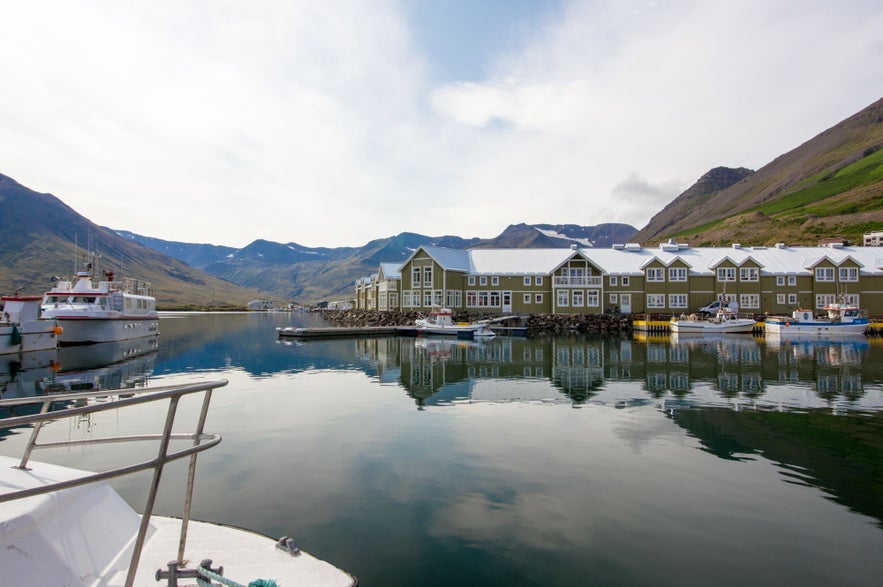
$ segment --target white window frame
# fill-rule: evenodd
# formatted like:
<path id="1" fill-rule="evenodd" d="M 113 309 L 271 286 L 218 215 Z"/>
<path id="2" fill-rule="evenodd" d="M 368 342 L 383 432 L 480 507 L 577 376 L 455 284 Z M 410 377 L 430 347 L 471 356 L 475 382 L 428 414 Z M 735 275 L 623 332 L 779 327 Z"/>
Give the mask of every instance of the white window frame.
<path id="1" fill-rule="evenodd" d="M 479 286 L 487 286 L 487 276 L 480 276 L 479 279 Z"/>
<path id="2" fill-rule="evenodd" d="M 622 276 L 621 281 L 621 285 L 625 287 L 631 286 L 630 285 L 630 277 L 626 276 Z"/>
<path id="3" fill-rule="evenodd" d="M 422 267 L 416 266 L 412 268 L 412 285 L 417 285 L 422 283 L 421 276 L 422 278 Z"/>
<path id="4" fill-rule="evenodd" d="M 834 267 L 815 267 L 815 282 L 832 282 L 835 280 L 834 275 Z"/>
<path id="5" fill-rule="evenodd" d="M 612 288 L 617 286 L 618 278 L 617 276 L 609 276 L 609 284 Z"/>
<path id="6" fill-rule="evenodd" d="M 856 267 L 838 267 L 838 277 L 839 281 L 844 282 L 859 282 L 859 269 Z"/>
<path id="7" fill-rule="evenodd" d="M 687 282 L 687 268 L 683 267 L 668 267 L 668 280 L 671 282 Z"/>
<path id="8" fill-rule="evenodd" d="M 542 286 L 543 284 L 543 276 L 536 276 L 535 279 L 535 285 L 538 286 Z"/>
<path id="9" fill-rule="evenodd" d="M 433 267 L 430 265 L 423 267 L 423 283 L 424 287 L 432 287 L 433 281 Z"/>
<path id="10" fill-rule="evenodd" d="M 786 304 L 786 298 L 787 298 L 786 294 L 782 293 L 778 293 L 776 296 L 776 302 L 778 305 L 782 305 Z"/>
<path id="11" fill-rule="evenodd" d="M 492 276 L 491 279 L 491 285 L 494 286 L 498 286 L 499 284 L 499 277 L 497 276 Z"/>
<path id="12" fill-rule="evenodd" d="M 675 309 L 682 309 L 688 307 L 688 294 L 677 293 L 679 294 L 669 294 L 668 299 L 668 307 Z"/>
<path id="13" fill-rule="evenodd" d="M 588 290 L 586 293 L 586 307 L 600 307 L 600 290 Z"/>
<path id="14" fill-rule="evenodd" d="M 661 309 L 665 308 L 665 294 L 646 294 L 647 306 L 648 309 Z"/>
<path id="15" fill-rule="evenodd" d="M 569 290 L 565 289 L 559 289 L 557 293 L 557 307 L 569 307 L 570 299 Z"/>
<path id="16" fill-rule="evenodd" d="M 524 276 L 523 279 L 523 285 L 526 286 L 530 286 L 532 281 L 531 277 L 529 276 Z"/>
<path id="17" fill-rule="evenodd" d="M 716 273 L 716 278 L 717 282 L 736 282 L 736 267 L 718 267 Z"/>
<path id="18" fill-rule="evenodd" d="M 473 275 L 471 275 L 467 277 L 467 285 L 470 286 L 475 286 L 475 276 Z"/>
<path id="19" fill-rule="evenodd" d="M 617 304 L 619 296 L 615 293 L 611 293 L 610 295 L 609 293 L 609 303 L 612 304 Z"/>
<path id="20" fill-rule="evenodd" d="M 760 295 L 756 293 L 748 293 L 746 294 L 740 294 L 739 299 L 740 308 L 745 309 L 760 309 Z"/>
<path id="21" fill-rule="evenodd" d="M 798 301 L 797 298 L 797 294 L 795 293 L 789 293 L 788 296 L 788 304 L 791 305 L 796 305 Z"/>
<path id="22" fill-rule="evenodd" d="M 776 285 L 781 287 L 786 285 L 785 284 L 785 276 L 784 276 L 778 275 L 780 276 L 776 276 Z"/>
<path id="23" fill-rule="evenodd" d="M 573 290 L 571 296 L 572 299 L 571 302 L 572 307 L 583 307 L 585 302 L 585 296 L 583 290 Z"/>
<path id="24" fill-rule="evenodd" d="M 816 309 L 824 309 L 826 305 L 836 303 L 837 294 L 816 294 L 815 299 L 815 305 Z"/>
<path id="25" fill-rule="evenodd" d="M 534 299 L 536 304 L 542 304 L 543 302 L 543 295 L 542 293 L 539 293 L 535 294 Z"/>
<path id="26" fill-rule="evenodd" d="M 791 276 L 788 276 L 788 286 L 796 286 L 797 284 L 797 276 L 793 275 L 789 275 Z"/>
<path id="27" fill-rule="evenodd" d="M 527 305 L 531 304 L 532 299 L 532 295 L 530 293 L 526 293 L 524 294 L 523 295 L 523 301 L 525 305 Z"/>
<path id="28" fill-rule="evenodd" d="M 647 282 L 665 282 L 665 273 L 664 268 L 656 267 L 648 267 L 645 274 Z"/>
<path id="29" fill-rule="evenodd" d="M 759 268 L 750 266 L 748 267 L 741 267 L 739 272 L 740 274 L 739 281 L 752 282 L 757 282 L 759 279 Z"/>

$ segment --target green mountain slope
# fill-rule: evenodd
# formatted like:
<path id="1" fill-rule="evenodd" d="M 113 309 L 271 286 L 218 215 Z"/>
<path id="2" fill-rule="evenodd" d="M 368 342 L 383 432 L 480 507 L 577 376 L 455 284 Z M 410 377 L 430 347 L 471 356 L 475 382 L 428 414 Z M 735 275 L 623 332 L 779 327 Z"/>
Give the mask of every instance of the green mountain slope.
<path id="1" fill-rule="evenodd" d="M 725 245 L 735 241 L 750 244 L 771 244 L 778 241 L 796 244 L 816 244 L 820 238 L 841 237 L 861 243 L 862 232 L 883 229 L 883 98 L 873 104 L 733 184 L 700 198 L 693 196 L 694 187 L 679 196 L 654 217 L 635 237 L 637 241 L 650 244 L 673 238 L 699 246 Z"/>

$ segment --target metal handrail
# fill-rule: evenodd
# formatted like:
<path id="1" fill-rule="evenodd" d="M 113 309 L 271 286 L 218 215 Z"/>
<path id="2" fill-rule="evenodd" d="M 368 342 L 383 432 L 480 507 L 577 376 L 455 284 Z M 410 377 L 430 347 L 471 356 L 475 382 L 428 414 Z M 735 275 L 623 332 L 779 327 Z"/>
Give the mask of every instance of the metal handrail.
<path id="1" fill-rule="evenodd" d="M 222 439 L 219 434 L 205 434 L 203 430 L 213 389 L 227 385 L 227 380 L 143 389 L 122 389 L 105 391 L 57 394 L 0 400 L 0 408 L 39 403 L 42 410 L 37 414 L 0 419 L 0 429 L 34 424 L 34 428 L 26 445 L 18 468 L 26 469 L 33 450 L 56 447 L 152 440 L 158 440 L 160 446 L 156 457 L 150 460 L 47 485 L 0 494 L 0 503 L 58 491 L 119 477 L 150 469 L 154 471 L 129 567 L 125 585 L 131 587 L 134 583 L 135 576 L 155 503 L 163 469 L 166 463 L 190 456 L 177 560 L 183 561 L 191 504 L 197 454 L 218 444 Z M 132 435 L 38 443 L 38 437 L 43 425 L 47 422 L 167 399 L 169 404 L 162 434 Z M 204 392 L 203 403 L 194 433 L 171 433 L 180 398 L 187 394 Z M 50 412 L 49 408 L 53 403 L 104 398 L 122 395 L 129 396 L 102 403 L 76 407 Z M 188 448 L 170 452 L 169 445 L 171 440 L 191 439 L 194 443 Z"/>

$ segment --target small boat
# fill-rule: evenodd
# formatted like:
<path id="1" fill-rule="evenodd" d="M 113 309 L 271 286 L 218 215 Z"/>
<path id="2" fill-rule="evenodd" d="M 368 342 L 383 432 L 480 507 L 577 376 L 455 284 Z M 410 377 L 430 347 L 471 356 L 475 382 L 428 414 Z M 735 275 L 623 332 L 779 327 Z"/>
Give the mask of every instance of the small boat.
<path id="1" fill-rule="evenodd" d="M 756 321 L 752 318 L 741 317 L 735 312 L 727 308 L 721 308 L 714 314 L 706 319 L 699 315 L 693 314 L 670 318 L 670 332 L 677 334 L 738 334 L 751 333 L 755 327 Z"/>
<path id="2" fill-rule="evenodd" d="M 835 336 L 863 334 L 867 331 L 870 323 L 869 318 L 863 315 L 856 305 L 843 303 L 833 303 L 825 306 L 826 315 L 822 316 L 815 316 L 812 311 L 800 309 L 793 311 L 790 317 L 780 316 L 771 316 L 765 319 L 765 332 L 769 334 L 784 335 L 827 336 Z"/>
<path id="3" fill-rule="evenodd" d="M 96 282 L 92 271 L 93 263 L 85 263 L 85 270 L 77 272 L 72 281 L 57 281 L 54 287 L 43 296 L 42 318 L 55 320 L 64 330 L 59 339 L 60 346 L 120 341 L 157 335 L 159 322 L 155 299 L 150 293 L 150 283 L 131 278 L 115 281 L 113 271 L 104 271 L 104 280 Z"/>
<path id="4" fill-rule="evenodd" d="M 0 319 L 0 355 L 20 355 L 25 352 L 53 350 L 57 347 L 59 336 L 62 332 L 62 328 L 54 321 L 40 319 L 41 300 L 40 296 L 2 296 L 3 307 Z"/>
<path id="5" fill-rule="evenodd" d="M 465 322 L 454 322 L 452 309 L 447 308 L 441 308 L 431 311 L 429 316 L 417 319 L 415 323 L 417 328 L 418 335 L 425 334 L 450 335 L 471 338 L 471 337 L 492 338 L 496 334 L 490 329 L 488 321 Z"/>
<path id="6" fill-rule="evenodd" d="M 0 565 L 5 583 L 17 585 L 99 585 L 104 586 L 199 585 L 313 585 L 323 587 L 355 587 L 357 578 L 301 550 L 288 535 L 277 539 L 245 529 L 190 518 L 197 454 L 220 443 L 221 435 L 203 431 L 212 391 L 227 384 L 224 380 L 155 388 L 118 389 L 95 392 L 49 394 L 34 397 L 0 400 L 0 410 L 15 409 L 11 417 L 0 419 L 0 431 L 31 428 L 29 440 L 22 437 L 20 457 L 0 456 Z M 56 421 L 88 422 L 99 413 L 153 402 L 169 405 L 162 433 L 152 434 L 76 437 L 38 442 L 39 433 L 51 434 Z M 90 451 L 132 442 L 148 442 L 159 447 L 153 459 L 97 472 L 79 470 L 31 459 L 33 451 L 46 448 L 88 446 Z M 152 471 L 143 512 L 139 515 L 107 482 L 122 477 L 132 480 L 137 473 Z M 184 489 L 180 517 L 157 516 L 154 511 L 163 472 Z M 202 412 L 193 415 L 193 432 L 171 432 L 179 401 L 186 396 L 202 393 Z M 164 467 L 170 462 L 189 458 L 181 467 Z"/>

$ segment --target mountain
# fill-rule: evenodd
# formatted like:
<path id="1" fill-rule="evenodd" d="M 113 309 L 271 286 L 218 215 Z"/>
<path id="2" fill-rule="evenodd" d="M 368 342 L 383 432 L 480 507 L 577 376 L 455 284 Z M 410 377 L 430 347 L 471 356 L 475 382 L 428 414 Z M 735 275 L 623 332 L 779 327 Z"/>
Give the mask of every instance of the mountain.
<path id="1" fill-rule="evenodd" d="M 119 277 L 135 277 L 151 282 L 160 308 L 179 307 L 221 307 L 242 308 L 249 300 L 259 297 L 258 293 L 204 273 L 173 257 L 120 236 L 112 230 L 95 225 L 52 195 L 39 193 L 25 187 L 4 175 L 0 175 L 0 291 L 7 295 L 17 291 L 27 295 L 38 295 L 50 288 L 52 276 L 70 277 L 73 273 L 76 257 L 93 250 L 99 254 L 101 267 L 114 270 Z"/>
<path id="2" fill-rule="evenodd" d="M 810 245 L 825 237 L 844 237 L 854 242 L 861 242 L 862 233 L 883 228 L 883 98 L 757 170 L 717 168 L 710 171 L 656 215 L 634 237 L 635 241 L 650 244 L 673 238 L 695 245 L 714 246 L 739 242 L 760 245 L 781 242 Z"/>
<path id="3" fill-rule="evenodd" d="M 142 236 L 126 231 L 118 231 L 121 236 L 175 257 L 207 273 L 240 285 L 268 292 L 283 300 L 313 303 L 325 299 L 350 299 L 355 280 L 376 272 L 381 262 L 404 262 L 420 245 L 431 245 L 449 248 L 535 248 L 581 246 L 609 246 L 615 242 L 626 242 L 637 230 L 627 224 L 604 224 L 593 227 L 570 225 L 534 225 L 520 224 L 510 226 L 494 239 L 464 238 L 450 235 L 435 237 L 406 232 L 387 238 L 374 240 L 361 247 L 311 248 L 292 242 L 278 243 L 258 239 L 240 250 L 221 246 L 173 242 Z"/>

